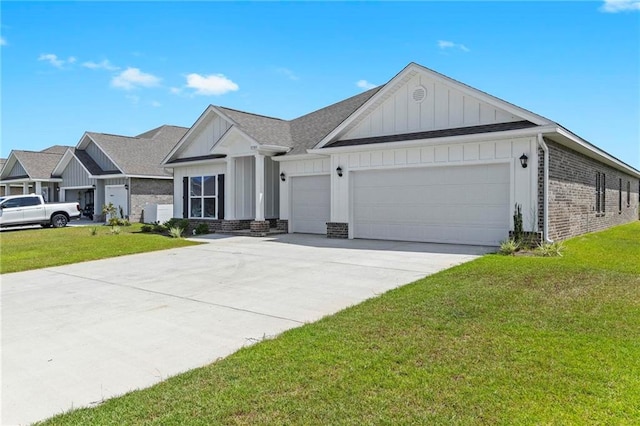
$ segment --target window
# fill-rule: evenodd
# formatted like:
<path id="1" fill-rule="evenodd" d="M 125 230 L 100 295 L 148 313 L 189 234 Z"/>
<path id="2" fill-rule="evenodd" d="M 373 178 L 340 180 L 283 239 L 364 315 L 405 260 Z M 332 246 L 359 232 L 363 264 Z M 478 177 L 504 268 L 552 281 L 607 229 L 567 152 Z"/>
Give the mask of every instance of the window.
<path id="1" fill-rule="evenodd" d="M 619 178 L 619 194 L 618 205 L 618 209 L 619 213 L 622 213 L 622 191 L 623 187 L 622 182 L 622 178 Z"/>
<path id="2" fill-rule="evenodd" d="M 631 204 L 631 193 L 630 189 L 631 189 L 630 181 L 627 181 L 627 208 L 629 208 Z"/>
<path id="3" fill-rule="evenodd" d="M 604 214 L 605 212 L 606 200 L 605 196 L 606 192 L 606 178 L 604 173 L 596 172 L 596 214 Z"/>
<path id="4" fill-rule="evenodd" d="M 216 204 L 217 200 L 216 187 L 216 176 L 198 176 L 194 177 L 190 177 L 189 184 L 189 218 L 209 218 L 214 219 L 217 217 L 216 212 Z"/>
<path id="5" fill-rule="evenodd" d="M 41 205 L 39 197 L 23 197 L 19 198 L 8 199 L 1 205 L 5 208 L 9 208 L 24 207 L 30 206 Z"/>

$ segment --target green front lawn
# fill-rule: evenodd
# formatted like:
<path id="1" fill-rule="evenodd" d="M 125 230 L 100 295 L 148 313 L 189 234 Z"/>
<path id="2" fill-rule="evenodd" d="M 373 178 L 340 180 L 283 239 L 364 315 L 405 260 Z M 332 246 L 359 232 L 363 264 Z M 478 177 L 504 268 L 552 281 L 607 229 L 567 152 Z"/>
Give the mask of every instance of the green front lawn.
<path id="1" fill-rule="evenodd" d="M 26 230 L 5 230 L 0 233 L 0 273 L 6 273 L 55 266 L 124 255 L 187 246 L 195 243 L 182 239 L 172 239 L 165 236 L 141 233 L 139 223 L 134 225 L 120 228 L 120 234 L 116 235 L 111 232 L 111 227 L 100 225 L 93 227 L 77 227 L 53 228 Z M 92 235 L 92 229 L 97 229 L 97 235 Z"/>
<path id="2" fill-rule="evenodd" d="M 640 424 L 640 222 L 567 241 L 563 258 L 506 257 L 493 254 L 418 281 L 314 323 L 286 332 L 278 337 L 241 350 L 222 361 L 176 376 L 146 390 L 137 391 L 108 401 L 96 408 L 79 410 L 48 420 L 49 425 L 108 424 L 206 425 L 213 424 L 589 424 Z"/>

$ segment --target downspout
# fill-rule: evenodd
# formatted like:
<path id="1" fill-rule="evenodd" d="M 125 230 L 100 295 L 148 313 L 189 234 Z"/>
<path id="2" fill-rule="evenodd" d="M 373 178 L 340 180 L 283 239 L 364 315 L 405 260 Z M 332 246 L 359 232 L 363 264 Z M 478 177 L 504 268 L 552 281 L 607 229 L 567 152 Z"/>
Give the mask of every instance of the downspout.
<path id="1" fill-rule="evenodd" d="M 538 144 L 542 149 L 544 153 L 544 158 L 543 191 L 543 238 L 546 243 L 550 243 L 554 242 L 548 237 L 548 209 L 549 171 L 549 154 L 548 147 L 545 142 L 541 133 L 538 133 L 537 136 Z"/>

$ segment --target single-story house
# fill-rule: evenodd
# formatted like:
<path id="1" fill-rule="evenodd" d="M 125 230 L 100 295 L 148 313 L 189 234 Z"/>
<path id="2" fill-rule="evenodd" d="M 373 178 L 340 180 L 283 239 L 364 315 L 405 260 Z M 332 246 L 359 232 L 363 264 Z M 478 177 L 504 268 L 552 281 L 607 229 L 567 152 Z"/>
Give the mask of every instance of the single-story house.
<path id="1" fill-rule="evenodd" d="M 188 129 L 183 127 L 164 125 L 134 137 L 88 132 L 84 134 L 76 146 L 65 153 L 55 166 L 52 175 L 60 181 L 60 201 L 78 201 L 83 209 L 97 221 L 103 220 L 102 207 L 111 202 L 123 216 L 133 222 L 142 220 L 144 204 L 173 204 L 173 190 L 172 175 L 160 165 L 162 160 L 181 138 Z"/>
<path id="2" fill-rule="evenodd" d="M 596 147 L 555 122 L 412 62 L 385 84 L 291 121 L 210 105 L 163 160 L 164 167 L 174 170 L 174 216 L 209 224 L 210 230 L 229 231 L 246 228 L 261 236 L 273 226 L 288 232 L 325 234 L 335 238 L 359 238 L 492 245 L 506 239 L 513 228 L 515 205 L 521 206 L 525 231 L 547 240 L 562 239 L 638 219 L 640 171 Z"/>
<path id="3" fill-rule="evenodd" d="M 60 179 L 52 177 L 52 171 L 70 146 L 55 145 L 41 151 L 12 150 L 9 156 L 0 168 L 0 195 L 12 195 L 36 193 L 41 195 L 49 202 L 58 201 L 58 195 Z"/>

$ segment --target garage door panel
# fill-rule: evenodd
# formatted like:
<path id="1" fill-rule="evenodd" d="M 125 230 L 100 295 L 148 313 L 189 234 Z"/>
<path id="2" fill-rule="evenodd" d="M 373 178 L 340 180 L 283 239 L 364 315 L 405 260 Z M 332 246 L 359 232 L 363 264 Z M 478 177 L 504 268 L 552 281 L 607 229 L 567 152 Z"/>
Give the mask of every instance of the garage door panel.
<path id="1" fill-rule="evenodd" d="M 353 208 L 353 225 L 355 238 L 366 238 L 496 245 L 507 236 L 510 219 L 509 201 L 510 177 L 508 164 L 468 166 L 396 169 L 358 172 L 354 173 Z"/>
<path id="2" fill-rule="evenodd" d="M 321 176 L 304 176 L 291 178 L 292 190 L 292 207 L 291 218 L 292 232 L 303 233 L 326 234 L 326 224 L 330 219 L 330 177 L 326 175 Z"/>

